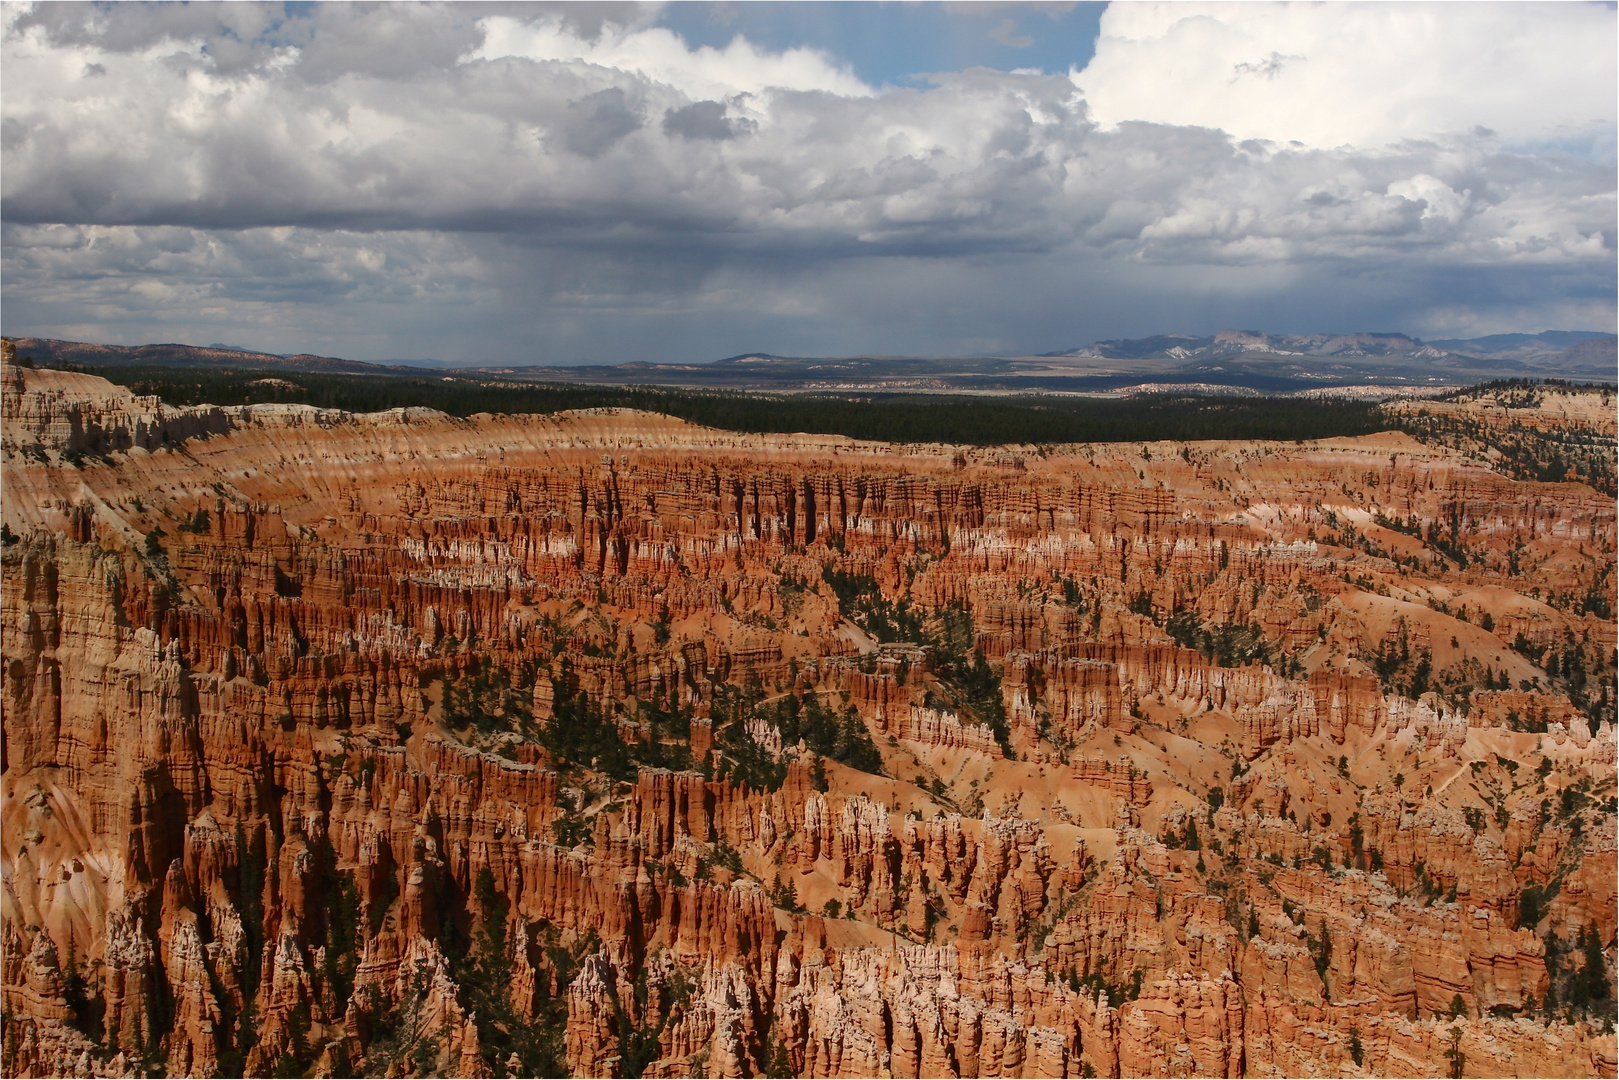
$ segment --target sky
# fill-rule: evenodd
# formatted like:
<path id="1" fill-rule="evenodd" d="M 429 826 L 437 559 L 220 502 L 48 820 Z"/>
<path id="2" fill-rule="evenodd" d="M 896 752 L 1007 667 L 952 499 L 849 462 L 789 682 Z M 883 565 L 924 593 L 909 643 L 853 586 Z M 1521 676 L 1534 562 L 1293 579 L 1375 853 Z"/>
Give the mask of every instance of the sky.
<path id="1" fill-rule="evenodd" d="M 1108 4 L 0 4 L 0 326 L 6 334 L 122 344 L 181 342 L 381 360 L 516 364 L 702 362 L 751 351 L 797 356 L 1033 354 L 1114 338 L 1239 328 L 1291 333 L 1397 331 L 1436 339 L 1556 329 L 1616 329 L 1616 7 L 1611 3 L 1185 4 Z"/>

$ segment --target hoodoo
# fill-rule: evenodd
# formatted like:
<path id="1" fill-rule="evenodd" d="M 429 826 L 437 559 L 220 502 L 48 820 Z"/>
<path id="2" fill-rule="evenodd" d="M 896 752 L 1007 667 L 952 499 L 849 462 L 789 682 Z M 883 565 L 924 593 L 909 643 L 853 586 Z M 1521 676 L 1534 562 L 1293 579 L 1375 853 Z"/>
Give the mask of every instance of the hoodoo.
<path id="1" fill-rule="evenodd" d="M 1469 418 L 1467 447 L 1395 433 L 1315 441 L 974 448 L 732 433 L 624 410 L 459 419 L 422 408 L 360 415 L 293 405 L 171 407 L 95 378 L 3 365 L 3 436 L 3 1057 L 6 1075 L 906 1076 L 1615 1075 L 1615 517 L 1613 495 L 1558 476 L 1514 480 L 1487 451 L 1493 431 L 1614 430 L 1607 400 L 1553 388 L 1510 411 L 1486 394 L 1419 407 Z"/>

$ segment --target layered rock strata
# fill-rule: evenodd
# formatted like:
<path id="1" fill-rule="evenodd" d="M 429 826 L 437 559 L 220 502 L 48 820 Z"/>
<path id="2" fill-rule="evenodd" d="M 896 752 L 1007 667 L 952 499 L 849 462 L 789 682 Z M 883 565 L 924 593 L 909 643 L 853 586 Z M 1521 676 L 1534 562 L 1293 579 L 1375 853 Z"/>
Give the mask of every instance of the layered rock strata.
<path id="1" fill-rule="evenodd" d="M 420 409 L 362 416 L 286 406 L 172 409 L 91 378 L 5 366 L 1 706 L 4 711 L 3 1067 L 12 1075 L 515 1074 L 559 1064 L 577 1075 L 720 1076 L 1446 1075 L 1612 1075 L 1615 931 L 1614 505 L 1582 485 L 1518 482 L 1396 434 L 1312 443 L 1048 447 L 1007 470 L 997 451 L 714 432 L 655 415 L 614 411 L 458 420 Z M 915 639 L 886 642 L 872 614 L 916 613 Z"/>

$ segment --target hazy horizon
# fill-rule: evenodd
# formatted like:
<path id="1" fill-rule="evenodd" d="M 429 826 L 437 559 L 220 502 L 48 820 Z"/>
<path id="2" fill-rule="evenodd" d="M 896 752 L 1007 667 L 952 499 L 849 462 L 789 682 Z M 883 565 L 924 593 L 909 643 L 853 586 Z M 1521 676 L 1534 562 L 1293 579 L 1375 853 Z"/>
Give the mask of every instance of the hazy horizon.
<path id="1" fill-rule="evenodd" d="M 1573 334 L 1591 337 L 1618 336 L 1613 331 L 1561 328 L 1549 328 L 1542 331 L 1508 331 L 1476 338 L 1424 338 L 1401 331 L 1379 330 L 1347 331 L 1318 331 L 1319 336 L 1402 335 L 1423 343 L 1486 339 L 1494 337 L 1532 337 L 1548 334 Z M 277 352 L 224 342 L 150 341 L 101 341 L 84 343 L 120 347 L 137 347 L 153 345 L 174 345 L 286 357 L 302 355 L 321 355 L 306 349 Z M 454 363 L 431 357 L 389 357 L 365 362 L 383 365 L 416 366 L 435 369 L 518 366 L 524 365 L 495 360 Z M 868 352 L 841 353 L 842 358 L 866 357 L 913 361 L 989 359 L 1015 355 L 1008 353 L 965 354 L 961 355 L 880 353 Z M 700 365 L 753 356 L 790 360 L 836 359 L 832 356 L 793 356 L 761 350 L 745 350 L 723 357 L 712 357 L 680 362 Z M 1169 331 L 1154 336 L 1196 338 L 1210 338 L 1221 332 L 1265 333 L 1255 328 L 1224 327 L 1219 330 L 1196 333 Z M 554 365 L 560 367 L 615 366 L 615 362 L 588 360 Z M 6 338 L 39 338 L 43 335 L 15 335 L 3 330 Z M 1137 339 L 1099 339 L 1075 346 L 1076 349 L 1108 340 L 1141 340 Z M 1054 351 L 1044 354 L 1014 354 L 1021 356 L 1062 355 Z M 331 356 L 330 359 L 355 360 L 352 356 Z M 619 361 L 623 364 L 654 361 Z"/>

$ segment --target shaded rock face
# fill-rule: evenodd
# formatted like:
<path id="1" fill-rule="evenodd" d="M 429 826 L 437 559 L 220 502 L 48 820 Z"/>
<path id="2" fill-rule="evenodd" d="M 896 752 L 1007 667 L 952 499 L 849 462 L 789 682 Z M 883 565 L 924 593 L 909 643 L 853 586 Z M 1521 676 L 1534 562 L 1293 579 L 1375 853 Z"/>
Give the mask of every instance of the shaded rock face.
<path id="1" fill-rule="evenodd" d="M 3 1056 L 9 1075 L 349 1074 L 757 1076 L 1440 1075 L 1460 1056 L 1470 1075 L 1612 1075 L 1615 912 L 1613 505 L 1580 485 L 1520 483 L 1394 435 L 1319 444 L 1080 447 L 1024 455 L 1013 473 L 992 452 L 717 433 L 656 416 L 615 412 L 459 421 L 423 411 L 357 416 L 286 407 L 172 410 L 89 378 L 6 367 L 0 647 Z"/>

